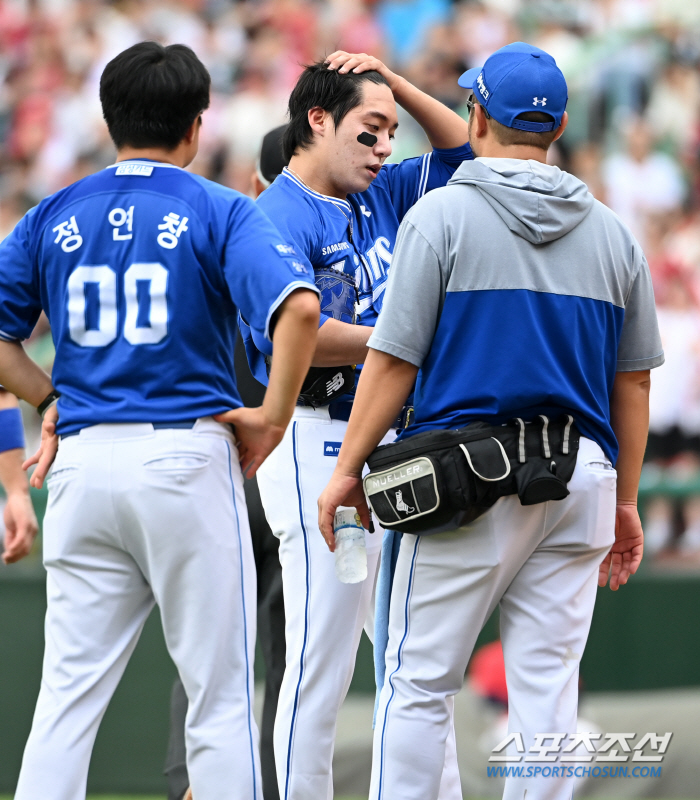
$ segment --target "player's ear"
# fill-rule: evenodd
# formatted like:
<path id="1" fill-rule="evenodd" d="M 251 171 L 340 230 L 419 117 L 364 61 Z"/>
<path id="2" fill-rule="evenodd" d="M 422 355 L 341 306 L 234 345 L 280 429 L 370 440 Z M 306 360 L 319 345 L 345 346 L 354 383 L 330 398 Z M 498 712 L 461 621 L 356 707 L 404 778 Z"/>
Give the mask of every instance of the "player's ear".
<path id="1" fill-rule="evenodd" d="M 485 110 L 478 102 L 475 106 L 473 114 L 474 116 L 474 132 L 475 138 L 482 138 L 488 133 L 488 124 Z"/>
<path id="2" fill-rule="evenodd" d="M 557 129 L 555 137 L 552 141 L 555 141 L 561 137 L 565 130 L 567 126 L 568 122 L 568 112 L 565 111 L 562 116 L 561 122 L 559 128 Z"/>
<path id="3" fill-rule="evenodd" d="M 325 133 L 329 115 L 327 111 L 320 107 L 314 107 L 308 111 L 308 121 L 312 131 L 322 137 Z"/>
<path id="4" fill-rule="evenodd" d="M 199 130 L 201 126 L 201 115 L 198 116 L 187 130 L 183 138 L 186 144 L 190 145 L 194 141 L 198 134 Z"/>

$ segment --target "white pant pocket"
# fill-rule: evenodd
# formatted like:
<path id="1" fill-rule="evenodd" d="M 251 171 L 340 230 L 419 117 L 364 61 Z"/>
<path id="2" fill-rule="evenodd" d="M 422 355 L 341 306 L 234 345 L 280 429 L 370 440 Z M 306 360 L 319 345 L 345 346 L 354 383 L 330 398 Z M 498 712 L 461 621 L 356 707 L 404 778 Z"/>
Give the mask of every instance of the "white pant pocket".
<path id="1" fill-rule="evenodd" d="M 175 455 L 167 455 L 155 457 L 144 462 L 144 467 L 153 471 L 166 472 L 187 472 L 196 471 L 205 468 L 210 462 L 209 458 L 199 455 L 185 454 L 179 454 Z"/>
<path id="2" fill-rule="evenodd" d="M 66 464 L 53 468 L 47 480 L 47 488 L 50 490 L 52 486 L 56 486 L 60 483 L 64 483 L 76 477 L 79 471 L 79 465 L 75 464 Z"/>

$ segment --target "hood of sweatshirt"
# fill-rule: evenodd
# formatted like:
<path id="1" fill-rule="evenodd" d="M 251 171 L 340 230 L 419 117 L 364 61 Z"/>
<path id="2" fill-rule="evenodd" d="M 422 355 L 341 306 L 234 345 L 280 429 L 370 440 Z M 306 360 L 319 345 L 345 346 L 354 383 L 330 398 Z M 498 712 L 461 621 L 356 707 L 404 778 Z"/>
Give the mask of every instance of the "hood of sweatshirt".
<path id="1" fill-rule="evenodd" d="M 478 158 L 471 161 L 464 161 L 447 185 L 465 184 L 474 185 L 498 214 L 511 231 L 534 244 L 546 243 L 562 237 L 578 225 L 587 216 L 594 204 L 594 199 L 583 182 L 574 176 L 561 170 L 557 167 L 530 160 L 498 158 Z"/>

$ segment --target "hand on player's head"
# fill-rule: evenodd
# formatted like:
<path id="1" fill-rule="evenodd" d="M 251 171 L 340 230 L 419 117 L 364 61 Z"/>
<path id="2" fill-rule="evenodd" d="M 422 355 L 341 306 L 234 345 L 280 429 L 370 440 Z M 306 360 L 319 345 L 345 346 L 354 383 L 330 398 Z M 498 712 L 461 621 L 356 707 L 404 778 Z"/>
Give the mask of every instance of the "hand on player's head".
<path id="1" fill-rule="evenodd" d="M 369 71 L 375 71 L 381 74 L 387 81 L 391 89 L 394 81 L 398 80 L 398 76 L 386 67 L 384 63 L 376 57 L 363 53 L 355 54 L 340 50 L 330 54 L 325 61 L 328 69 L 336 70 L 341 74 L 345 74 L 351 72 L 358 74 Z"/>

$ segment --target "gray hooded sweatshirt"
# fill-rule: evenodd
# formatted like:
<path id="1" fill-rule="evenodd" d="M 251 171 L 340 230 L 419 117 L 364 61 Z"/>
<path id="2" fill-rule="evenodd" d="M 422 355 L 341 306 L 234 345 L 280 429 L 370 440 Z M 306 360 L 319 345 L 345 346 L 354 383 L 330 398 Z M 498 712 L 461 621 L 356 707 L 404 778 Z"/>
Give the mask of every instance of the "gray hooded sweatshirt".
<path id="1" fill-rule="evenodd" d="M 399 230 L 384 306 L 368 346 L 398 357 L 420 367 L 415 395 L 415 422 L 406 435 L 437 428 L 456 428 L 478 419 L 498 424 L 518 416 L 529 420 L 539 414 L 573 414 L 583 434 L 597 441 L 614 463 L 618 446 L 610 425 L 609 400 L 616 371 L 646 370 L 664 363 L 649 270 L 639 244 L 615 214 L 593 198 L 581 180 L 554 167 L 534 161 L 480 158 L 462 164 L 446 187 L 430 192 L 408 212 Z"/>

